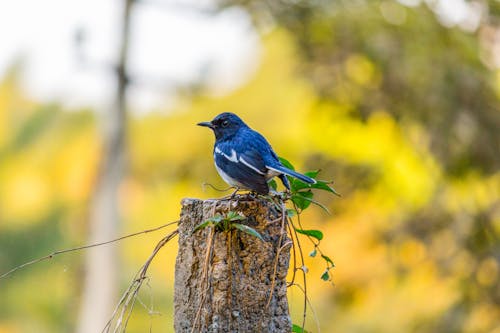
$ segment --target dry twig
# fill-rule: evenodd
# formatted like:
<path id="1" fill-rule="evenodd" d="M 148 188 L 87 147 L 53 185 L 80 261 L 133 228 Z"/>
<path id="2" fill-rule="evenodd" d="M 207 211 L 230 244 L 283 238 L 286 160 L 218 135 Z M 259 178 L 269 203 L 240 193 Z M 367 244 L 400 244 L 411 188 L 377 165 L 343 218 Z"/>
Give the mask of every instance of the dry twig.
<path id="1" fill-rule="evenodd" d="M 113 313 L 112 316 L 102 331 L 103 332 L 110 332 L 114 322 L 115 324 L 112 332 L 125 332 L 126 328 L 137 298 L 140 289 L 145 280 L 148 279 L 146 275 L 149 267 L 152 261 L 162 247 L 178 234 L 178 229 L 176 229 L 159 241 L 155 248 L 150 256 L 135 276 L 132 282 L 123 295 Z"/>
<path id="2" fill-rule="evenodd" d="M 287 221 L 286 214 L 286 208 L 283 201 L 281 203 L 281 211 L 282 215 L 281 220 L 282 221 L 281 226 L 280 237 L 278 243 L 279 248 L 278 249 L 275 258 L 274 267 L 271 285 L 270 293 L 268 301 L 266 305 L 266 308 L 268 308 L 271 302 L 274 290 L 276 277 L 277 273 L 277 269 L 279 261 L 279 257 L 283 249 L 291 243 L 289 242 L 284 243 L 286 244 L 281 245 L 283 240 L 283 237 L 286 231 L 285 230 L 285 225 Z"/>

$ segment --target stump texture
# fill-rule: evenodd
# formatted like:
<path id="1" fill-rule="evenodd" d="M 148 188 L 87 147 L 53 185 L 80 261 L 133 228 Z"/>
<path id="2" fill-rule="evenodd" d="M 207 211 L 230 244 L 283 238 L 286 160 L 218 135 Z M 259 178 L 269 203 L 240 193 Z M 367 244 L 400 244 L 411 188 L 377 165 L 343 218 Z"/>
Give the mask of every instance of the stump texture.
<path id="1" fill-rule="evenodd" d="M 179 226 L 179 250 L 175 264 L 174 327 L 176 333 L 195 332 L 291 332 L 291 321 L 288 308 L 286 278 L 289 265 L 291 242 L 282 226 L 281 212 L 270 202 L 246 195 L 236 197 L 231 200 L 213 200 L 183 199 L 182 204 L 181 220 Z M 209 227 L 193 232 L 195 227 L 217 213 L 224 216 L 230 211 L 237 212 L 247 218 L 238 222 L 252 227 L 262 235 L 264 241 L 238 230 L 222 231 Z M 271 293 L 273 276 L 275 276 L 273 292 Z M 276 258 L 278 254 L 277 266 L 275 271 Z"/>

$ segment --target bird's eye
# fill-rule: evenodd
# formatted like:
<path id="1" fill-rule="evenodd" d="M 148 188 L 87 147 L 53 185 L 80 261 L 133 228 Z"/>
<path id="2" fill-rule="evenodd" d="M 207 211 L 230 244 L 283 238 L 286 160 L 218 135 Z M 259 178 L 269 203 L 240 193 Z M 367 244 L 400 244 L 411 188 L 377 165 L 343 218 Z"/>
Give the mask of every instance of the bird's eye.
<path id="1" fill-rule="evenodd" d="M 221 127 L 227 127 L 229 125 L 229 121 L 228 120 L 224 120 L 221 125 L 223 126 Z"/>

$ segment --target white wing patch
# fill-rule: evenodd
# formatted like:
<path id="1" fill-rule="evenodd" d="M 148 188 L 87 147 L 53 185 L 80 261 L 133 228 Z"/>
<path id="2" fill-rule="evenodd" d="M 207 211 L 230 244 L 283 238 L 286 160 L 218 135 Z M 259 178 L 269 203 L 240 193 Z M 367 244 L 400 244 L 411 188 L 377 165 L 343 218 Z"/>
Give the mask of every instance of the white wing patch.
<path id="1" fill-rule="evenodd" d="M 250 168 L 256 172 L 262 175 L 266 175 L 267 174 L 261 171 L 257 168 L 252 165 L 240 156 L 239 161 L 246 165 L 246 166 Z"/>
<path id="2" fill-rule="evenodd" d="M 231 149 L 231 154 L 230 156 L 221 151 L 217 146 L 215 149 L 215 153 L 219 154 L 223 156 L 227 159 L 232 162 L 238 163 L 238 159 L 236 151 L 233 149 Z"/>

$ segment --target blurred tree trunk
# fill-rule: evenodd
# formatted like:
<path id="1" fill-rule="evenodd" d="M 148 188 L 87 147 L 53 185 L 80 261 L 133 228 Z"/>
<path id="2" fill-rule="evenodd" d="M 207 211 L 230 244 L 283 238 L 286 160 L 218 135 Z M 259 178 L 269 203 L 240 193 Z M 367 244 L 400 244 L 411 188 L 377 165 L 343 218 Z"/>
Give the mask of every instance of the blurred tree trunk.
<path id="1" fill-rule="evenodd" d="M 89 242 L 93 243 L 112 239 L 116 237 L 119 224 L 119 214 L 117 200 L 118 188 L 123 176 L 125 165 L 126 115 L 126 92 L 128 81 L 126 72 L 130 23 L 130 17 L 133 0 L 125 0 L 123 4 L 122 23 L 120 34 L 119 59 L 115 69 L 117 85 L 115 100 L 110 113 L 104 115 L 103 124 L 104 150 L 95 190 L 90 209 L 89 234 Z M 85 272 L 77 332 L 82 333 L 93 333 L 101 331 L 110 317 L 116 302 L 118 279 L 118 261 L 117 249 L 111 246 L 88 250 L 85 262 Z"/>
<path id="2" fill-rule="evenodd" d="M 288 309 L 286 278 L 289 265 L 291 242 L 282 223 L 281 212 L 270 202 L 240 196 L 238 200 L 209 200 L 185 199 L 182 203 L 181 221 L 179 225 L 179 250 L 176 262 L 174 302 L 174 325 L 176 333 L 206 332 L 291 332 L 291 322 Z M 192 233 L 195 227 L 217 213 L 224 216 L 230 211 L 237 212 L 247 218 L 242 221 L 236 221 L 256 229 L 262 236 L 264 241 L 238 230 L 220 231 L 207 227 Z M 275 273 L 275 261 L 278 254 L 278 259 Z"/>

